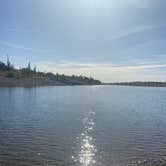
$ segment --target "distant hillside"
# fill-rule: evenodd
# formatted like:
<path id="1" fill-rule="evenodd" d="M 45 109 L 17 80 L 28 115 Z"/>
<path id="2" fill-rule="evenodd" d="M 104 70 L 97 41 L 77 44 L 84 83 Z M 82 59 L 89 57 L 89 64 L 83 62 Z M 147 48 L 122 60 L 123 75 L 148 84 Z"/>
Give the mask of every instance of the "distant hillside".
<path id="1" fill-rule="evenodd" d="M 82 76 L 78 76 L 72 75 L 74 76 L 69 76 L 62 74 L 58 74 L 40 72 L 36 70 L 36 66 L 34 69 L 31 69 L 31 67 L 30 63 L 28 64 L 26 68 L 18 69 L 14 68 L 13 64 L 12 66 L 9 60 L 7 60 L 7 63 L 0 62 L 0 86 L 37 86 L 56 85 L 98 85 L 102 83 L 98 80 L 93 79 L 95 78 Z"/>
<path id="2" fill-rule="evenodd" d="M 111 83 L 105 84 L 108 85 L 113 85 L 128 86 L 139 86 L 154 87 L 166 87 L 166 82 L 156 82 L 152 81 L 142 82 L 139 81 L 135 82 L 123 82 Z"/>

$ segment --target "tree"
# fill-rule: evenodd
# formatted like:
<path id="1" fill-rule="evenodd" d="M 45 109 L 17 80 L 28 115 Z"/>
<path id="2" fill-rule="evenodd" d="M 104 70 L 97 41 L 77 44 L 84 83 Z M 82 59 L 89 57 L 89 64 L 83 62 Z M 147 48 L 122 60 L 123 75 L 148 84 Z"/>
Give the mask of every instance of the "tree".
<path id="1" fill-rule="evenodd" d="M 28 71 L 31 71 L 31 65 L 29 61 L 28 66 Z"/>
<path id="2" fill-rule="evenodd" d="M 7 57 L 7 69 L 9 70 L 11 67 L 11 65 L 8 54 Z"/>
<path id="3" fill-rule="evenodd" d="M 7 66 L 5 65 L 6 64 L 0 61 L 0 70 L 7 70 Z"/>

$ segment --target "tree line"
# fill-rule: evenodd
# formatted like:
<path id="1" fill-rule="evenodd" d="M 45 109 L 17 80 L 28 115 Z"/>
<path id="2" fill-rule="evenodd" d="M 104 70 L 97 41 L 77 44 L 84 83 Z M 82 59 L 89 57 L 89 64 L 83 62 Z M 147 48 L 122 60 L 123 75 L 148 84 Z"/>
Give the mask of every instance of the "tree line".
<path id="1" fill-rule="evenodd" d="M 0 77 L 15 78 L 17 79 L 22 78 L 39 78 L 48 79 L 53 81 L 57 81 L 66 84 L 101 84 L 101 82 L 100 81 L 95 79 L 92 77 L 86 77 L 81 75 L 79 76 L 71 75 L 73 76 L 68 76 L 64 74 L 56 74 L 49 72 L 43 72 L 37 71 L 37 67 L 36 66 L 33 68 L 31 67 L 31 63 L 29 62 L 26 67 L 18 69 L 16 69 L 12 63 L 10 61 L 8 55 L 7 58 L 6 65 L 4 62 L 0 61 Z"/>

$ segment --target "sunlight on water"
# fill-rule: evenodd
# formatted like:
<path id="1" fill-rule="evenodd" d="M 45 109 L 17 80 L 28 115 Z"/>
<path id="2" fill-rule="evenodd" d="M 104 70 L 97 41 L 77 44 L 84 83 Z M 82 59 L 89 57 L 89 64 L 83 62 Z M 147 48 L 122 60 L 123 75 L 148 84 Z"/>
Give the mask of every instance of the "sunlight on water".
<path id="1" fill-rule="evenodd" d="M 80 163 L 81 165 L 82 166 L 92 166 L 95 162 L 96 164 L 95 157 L 94 159 L 95 155 L 95 154 L 97 151 L 96 147 L 94 146 L 93 141 L 94 141 L 92 136 L 91 135 L 92 131 L 93 131 L 95 126 L 94 119 L 95 113 L 91 111 L 90 111 L 87 116 L 87 117 L 83 119 L 84 129 L 85 130 L 81 133 L 80 137 L 76 138 L 80 140 L 80 151 L 77 158 L 78 158 L 76 161 L 76 159 L 73 161 Z M 74 156 L 73 159 L 75 158 Z"/>
<path id="2" fill-rule="evenodd" d="M 91 111 L 90 113 L 89 111 L 88 117 L 84 118 L 84 120 L 83 120 L 85 128 L 83 133 L 81 134 L 82 138 L 81 136 L 82 141 L 81 144 L 81 148 L 79 156 L 79 160 L 81 164 L 81 165 L 86 166 L 93 165 L 91 164 L 95 163 L 94 157 L 95 155 L 96 149 L 94 145 L 93 144 L 93 139 L 90 135 L 92 130 L 93 130 L 95 125 L 94 120 L 94 118 L 93 120 L 95 113 Z"/>
<path id="3" fill-rule="evenodd" d="M 91 143 L 92 137 L 86 136 L 85 137 L 82 141 L 81 150 L 79 155 L 80 159 L 80 163 L 83 165 L 88 166 L 93 163 L 95 163 L 95 160 L 93 158 L 95 155 L 95 149 L 93 144 Z"/>

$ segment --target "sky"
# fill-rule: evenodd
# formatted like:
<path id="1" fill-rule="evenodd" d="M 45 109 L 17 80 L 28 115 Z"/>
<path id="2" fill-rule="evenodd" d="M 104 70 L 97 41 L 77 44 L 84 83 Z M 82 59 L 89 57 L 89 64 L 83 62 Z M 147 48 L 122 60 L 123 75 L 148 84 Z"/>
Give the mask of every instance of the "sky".
<path id="1" fill-rule="evenodd" d="M 26 65 L 30 61 L 33 67 L 35 64 L 39 70 L 48 72 L 61 73 L 72 75 L 79 75 L 92 76 L 104 82 L 135 81 L 166 81 L 166 1 L 162 0 L 0 0 L 0 61 L 6 61 L 6 55 L 8 54 L 12 63 L 18 68 Z"/>

